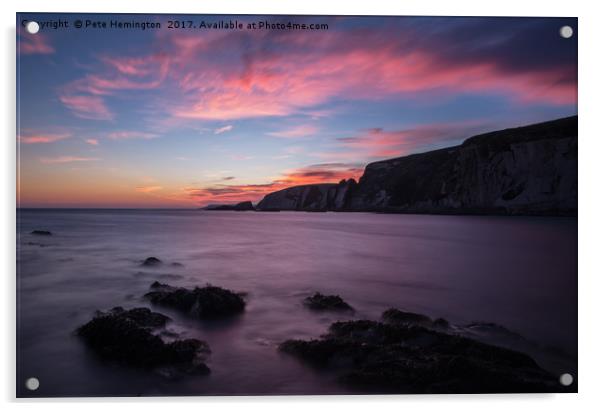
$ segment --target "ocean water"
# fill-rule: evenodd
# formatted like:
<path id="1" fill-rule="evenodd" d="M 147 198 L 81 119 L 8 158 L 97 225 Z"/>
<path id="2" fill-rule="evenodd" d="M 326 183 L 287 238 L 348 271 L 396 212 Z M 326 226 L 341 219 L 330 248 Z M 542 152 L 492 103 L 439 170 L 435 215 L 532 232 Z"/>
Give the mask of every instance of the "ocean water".
<path id="1" fill-rule="evenodd" d="M 462 334 L 529 353 L 541 366 L 558 375 L 577 371 L 577 220 L 566 218 L 398 215 L 361 213 L 243 212 L 185 210 L 22 210 L 17 211 L 17 390 L 19 396 L 90 396 L 292 394 L 342 394 L 352 392 L 337 382 L 336 375 L 314 369 L 277 350 L 278 343 L 290 338 L 314 338 L 325 332 L 332 321 L 358 318 L 376 319 L 390 306 L 446 319 Z M 96 310 L 105 310 L 116 306 L 128 308 L 147 306 L 174 319 L 167 327 L 189 338 L 205 339 L 213 350 L 207 362 L 212 371 L 209 376 L 191 376 L 173 381 L 160 375 L 102 362 L 72 332 L 90 319 Z M 212 284 L 248 293 L 245 313 L 229 321 L 204 323 L 163 307 L 152 307 L 142 297 L 154 280 L 180 286 Z M 315 292 L 339 294 L 356 309 L 355 314 L 311 312 L 302 305 L 303 298 Z M 141 260 L 153 255 L 167 263 L 157 268 L 140 267 Z M 40 389 L 29 393 L 22 383 L 31 376 L 40 379 Z M 34 229 L 53 231 L 49 238 L 29 234 Z M 478 327 L 465 327 L 474 321 L 498 324 Z"/>

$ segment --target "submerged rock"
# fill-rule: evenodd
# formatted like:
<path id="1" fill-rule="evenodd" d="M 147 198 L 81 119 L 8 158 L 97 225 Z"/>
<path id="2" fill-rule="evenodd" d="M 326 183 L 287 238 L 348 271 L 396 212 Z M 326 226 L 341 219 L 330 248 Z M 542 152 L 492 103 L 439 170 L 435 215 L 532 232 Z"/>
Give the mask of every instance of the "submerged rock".
<path id="1" fill-rule="evenodd" d="M 210 370 L 202 360 L 210 351 L 206 342 L 195 339 L 182 339 L 167 343 L 152 332 L 163 327 L 170 320 L 167 316 L 152 311 L 147 308 L 137 308 L 126 310 L 120 307 L 116 307 L 106 312 L 98 312 L 93 319 L 76 330 L 76 334 L 85 340 L 87 345 L 99 354 L 102 358 L 135 367 L 149 369 L 158 369 L 171 376 L 182 373 L 206 374 Z"/>
<path id="2" fill-rule="evenodd" d="M 335 322 L 330 326 L 329 332 L 318 339 L 308 340 L 288 340 L 279 345 L 280 350 L 293 355 L 315 366 L 338 371 L 343 382 L 361 390 L 385 393 L 471 393 L 516 392 L 557 392 L 563 389 L 552 375 L 540 368 L 532 358 L 519 352 L 483 343 L 457 335 L 445 333 L 407 322 L 387 323 L 365 320 Z"/>
<path id="3" fill-rule="evenodd" d="M 45 230 L 33 230 L 30 234 L 34 235 L 45 236 L 50 236 L 53 234 L 49 231 Z"/>
<path id="4" fill-rule="evenodd" d="M 318 292 L 315 293 L 315 294 L 304 299 L 304 304 L 309 308 L 315 310 L 353 310 L 353 308 L 347 303 L 338 295 L 324 295 Z"/>
<path id="5" fill-rule="evenodd" d="M 234 315 L 243 312 L 245 307 L 245 302 L 241 295 L 226 289 L 214 286 L 208 285 L 202 288 L 196 287 L 192 290 L 184 288 L 173 287 L 166 284 L 162 284 L 157 281 L 150 285 L 152 290 L 145 295 L 152 303 L 171 307 L 192 315 L 201 319 L 212 319 Z"/>
<path id="6" fill-rule="evenodd" d="M 144 266 L 157 266 L 162 264 L 162 261 L 159 259 L 155 257 L 148 257 L 143 261 L 141 265 Z"/>

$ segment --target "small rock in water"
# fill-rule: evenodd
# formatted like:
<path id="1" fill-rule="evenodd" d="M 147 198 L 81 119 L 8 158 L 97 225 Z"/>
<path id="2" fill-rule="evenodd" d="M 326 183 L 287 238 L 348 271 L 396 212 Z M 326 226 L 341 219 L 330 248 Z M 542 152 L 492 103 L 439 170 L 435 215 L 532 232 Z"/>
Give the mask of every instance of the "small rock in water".
<path id="1" fill-rule="evenodd" d="M 191 289 L 173 287 L 166 284 L 162 284 L 157 281 L 150 285 L 153 290 L 145 295 L 152 303 L 171 307 L 192 315 L 201 319 L 212 319 L 230 316 L 243 312 L 246 304 L 242 297 L 238 293 L 222 288 L 209 285 L 201 288 L 197 287 Z"/>
<path id="2" fill-rule="evenodd" d="M 151 284 L 150 288 L 154 288 L 169 287 L 169 285 L 162 283 L 159 282 L 159 281 L 155 281 Z"/>
<path id="3" fill-rule="evenodd" d="M 53 234 L 49 231 L 45 230 L 33 230 L 30 234 L 35 235 L 46 236 L 50 236 Z"/>
<path id="4" fill-rule="evenodd" d="M 162 264 L 162 261 L 159 259 L 155 257 L 148 257 L 142 262 L 142 266 L 157 266 Z"/>
<path id="5" fill-rule="evenodd" d="M 167 316 L 152 311 L 147 308 L 137 308 L 126 310 L 120 307 L 116 307 L 106 312 L 100 312 L 90 321 L 77 329 L 76 333 L 95 351 L 103 358 L 123 364 L 140 368 L 161 370 L 164 374 L 172 376 L 182 374 L 207 374 L 209 369 L 202 359 L 210 352 L 208 344 L 203 341 L 195 339 L 176 340 L 169 343 L 164 342 L 158 335 L 153 334 L 154 330 L 164 326 L 170 320 Z"/>
<path id="6" fill-rule="evenodd" d="M 318 292 L 315 293 L 315 294 L 304 299 L 304 304 L 309 308 L 315 310 L 353 310 L 353 308 L 347 303 L 338 295 L 324 295 Z"/>
<path id="7" fill-rule="evenodd" d="M 386 323 L 367 320 L 333 322 L 327 334 L 312 340 L 288 340 L 279 345 L 279 349 L 320 368 L 330 369 L 338 373 L 341 381 L 359 390 L 381 393 L 455 393 L 554 392 L 562 391 L 555 377 L 539 367 L 531 357 L 519 352 L 479 342 L 472 339 L 438 331 L 410 322 Z"/>

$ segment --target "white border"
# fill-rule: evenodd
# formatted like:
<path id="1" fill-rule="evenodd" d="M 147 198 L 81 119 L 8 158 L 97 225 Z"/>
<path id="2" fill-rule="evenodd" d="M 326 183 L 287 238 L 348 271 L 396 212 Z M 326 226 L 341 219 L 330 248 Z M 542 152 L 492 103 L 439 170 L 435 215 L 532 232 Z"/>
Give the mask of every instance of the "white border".
<path id="1" fill-rule="evenodd" d="M 602 204 L 602 174 L 599 167 L 602 155 L 602 116 L 598 114 L 601 96 L 600 77 L 602 70 L 599 42 L 602 38 L 602 14 L 593 1 L 549 1 L 501 0 L 495 2 L 470 0 L 407 0 L 397 2 L 382 0 L 328 2 L 323 0 L 276 1 L 224 0 L 189 1 L 184 0 L 148 1 L 105 0 L 96 2 L 76 0 L 24 0 L 18 1 L 2 0 L 1 5 L 3 60 L 1 66 L 4 95 L 1 101 L 2 122 L 5 132 L 2 138 L 2 167 L 1 238 L 3 294 L 1 310 L 5 317 L 1 324 L 0 399 L 7 403 L 9 409 L 22 406 L 51 410 L 78 409 L 84 406 L 93 409 L 142 407 L 146 410 L 164 410 L 168 403 L 176 403 L 178 408 L 195 409 L 206 406 L 212 409 L 230 409 L 243 407 L 249 411 L 287 408 L 291 410 L 341 406 L 353 411 L 373 407 L 384 409 L 405 409 L 460 410 L 472 409 L 505 410 L 511 407 L 565 411 L 576 406 L 593 406 L 596 401 L 601 368 L 600 360 L 601 342 L 600 300 L 602 268 L 600 262 L 600 216 Z M 562 395 L 389 396 L 271 397 L 192 397 L 136 399 L 93 399 L 15 400 L 15 176 L 15 15 L 17 11 L 44 12 L 106 12 L 272 14 L 421 15 L 558 16 L 579 17 L 579 315 L 579 394 Z"/>

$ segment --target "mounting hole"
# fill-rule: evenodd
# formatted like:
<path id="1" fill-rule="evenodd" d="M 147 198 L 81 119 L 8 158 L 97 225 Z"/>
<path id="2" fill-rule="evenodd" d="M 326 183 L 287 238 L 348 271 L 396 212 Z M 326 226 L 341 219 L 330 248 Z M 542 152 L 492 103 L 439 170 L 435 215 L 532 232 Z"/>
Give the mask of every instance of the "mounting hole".
<path id="1" fill-rule="evenodd" d="M 34 377 L 30 378 L 29 378 L 25 381 L 25 385 L 28 390 L 34 391 L 38 389 L 40 385 L 40 383 L 38 379 Z"/>
<path id="2" fill-rule="evenodd" d="M 27 21 L 26 28 L 27 32 L 31 34 L 35 34 L 39 31 L 40 27 L 38 23 L 34 21 L 29 21 L 28 23 Z"/>
<path id="3" fill-rule="evenodd" d="M 572 375 L 568 373 L 564 373 L 559 377 L 559 381 L 561 385 L 566 386 L 570 386 L 573 382 L 573 377 Z"/>
<path id="4" fill-rule="evenodd" d="M 573 30 L 571 26 L 564 26 L 560 28 L 559 33 L 560 31 L 560 36 L 566 39 L 571 38 L 573 35 Z"/>

